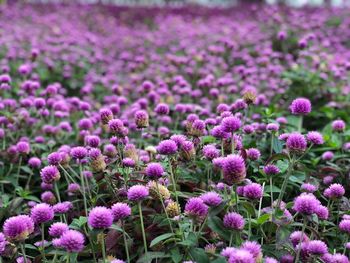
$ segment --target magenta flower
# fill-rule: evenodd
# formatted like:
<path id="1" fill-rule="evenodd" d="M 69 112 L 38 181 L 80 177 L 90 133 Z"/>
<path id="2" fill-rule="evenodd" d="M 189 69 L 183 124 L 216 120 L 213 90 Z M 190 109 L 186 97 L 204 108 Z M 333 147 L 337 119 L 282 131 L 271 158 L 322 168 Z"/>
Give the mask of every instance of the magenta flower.
<path id="1" fill-rule="evenodd" d="M 11 217 L 7 219 L 4 223 L 3 228 L 3 232 L 7 239 L 15 241 L 24 241 L 34 230 L 34 224 L 33 219 L 26 215 L 19 215 L 17 216 Z"/>
<path id="2" fill-rule="evenodd" d="M 245 222 L 243 217 L 239 214 L 234 212 L 230 212 L 224 216 L 223 222 L 225 227 L 230 229 L 233 230 L 240 231 L 244 228 Z"/>
<path id="3" fill-rule="evenodd" d="M 304 98 L 298 98 L 294 100 L 293 101 L 289 107 L 292 114 L 299 115 L 306 115 L 311 112 L 311 103 L 308 99 Z"/>
<path id="4" fill-rule="evenodd" d="M 195 197 L 193 197 L 188 200 L 185 206 L 185 213 L 192 217 L 197 218 L 202 218 L 206 216 L 208 212 L 208 207 L 201 198 Z"/>
<path id="5" fill-rule="evenodd" d="M 124 219 L 129 216 L 131 215 L 131 209 L 129 205 L 124 203 L 116 203 L 111 207 L 112 213 L 114 217 L 114 221 L 118 221 L 119 220 Z"/>
<path id="6" fill-rule="evenodd" d="M 149 195 L 149 191 L 148 188 L 142 185 L 134 185 L 128 189 L 127 196 L 130 201 L 140 201 L 144 199 Z"/>
<path id="7" fill-rule="evenodd" d="M 63 233 L 59 239 L 59 246 L 63 248 L 68 252 L 70 253 L 73 252 L 80 252 L 84 249 L 84 245 L 85 241 L 84 235 L 79 232 L 75 230 L 68 230 Z"/>
<path id="8" fill-rule="evenodd" d="M 42 204 L 38 204 L 31 209 L 31 217 L 36 224 L 41 224 L 49 221 L 53 219 L 54 217 L 54 213 L 53 208 L 49 205 L 45 203 L 40 203 Z"/>
<path id="9" fill-rule="evenodd" d="M 112 225 L 113 221 L 113 217 L 112 212 L 111 210 L 107 208 L 102 206 L 97 206 L 99 207 L 95 207 L 89 212 L 88 219 L 88 224 L 93 228 L 101 229 L 110 227 Z"/>

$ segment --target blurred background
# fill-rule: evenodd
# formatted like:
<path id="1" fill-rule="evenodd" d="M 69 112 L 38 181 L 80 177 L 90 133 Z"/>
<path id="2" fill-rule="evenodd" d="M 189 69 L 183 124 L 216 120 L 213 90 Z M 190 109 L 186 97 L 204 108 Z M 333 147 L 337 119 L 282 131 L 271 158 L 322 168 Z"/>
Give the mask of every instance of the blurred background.
<path id="1" fill-rule="evenodd" d="M 247 3 L 251 2 L 256 3 L 281 4 L 284 4 L 296 7 L 313 6 L 320 6 L 324 5 L 331 6 L 350 6 L 350 0 L 0 0 L 0 3 L 28 2 L 31 3 L 73 3 L 96 4 L 96 3 L 103 4 L 128 5 L 165 5 L 180 6 L 186 4 L 197 4 L 209 6 L 229 6 L 236 5 L 242 3 Z"/>

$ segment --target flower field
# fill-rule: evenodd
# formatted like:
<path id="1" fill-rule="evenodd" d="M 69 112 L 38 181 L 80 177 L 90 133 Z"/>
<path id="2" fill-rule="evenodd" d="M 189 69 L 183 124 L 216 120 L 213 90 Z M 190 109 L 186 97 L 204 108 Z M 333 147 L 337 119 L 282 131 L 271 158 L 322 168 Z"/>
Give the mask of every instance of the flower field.
<path id="1" fill-rule="evenodd" d="M 181 7 L 121 7 L 101 5 L 9 4 L 0 7 L 0 262 L 34 263 L 38 262 L 185 263 L 286 263 L 301 262 L 348 263 L 350 254 L 350 29 L 350 8 L 294 8 L 247 4 L 229 8 Z"/>

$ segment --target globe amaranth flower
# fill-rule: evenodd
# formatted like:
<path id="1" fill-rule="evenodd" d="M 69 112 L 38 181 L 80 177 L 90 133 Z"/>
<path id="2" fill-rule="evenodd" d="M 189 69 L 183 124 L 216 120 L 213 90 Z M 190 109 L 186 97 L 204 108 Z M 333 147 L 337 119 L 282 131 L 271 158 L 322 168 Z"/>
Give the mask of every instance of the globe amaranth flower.
<path id="1" fill-rule="evenodd" d="M 303 183 L 301 186 L 301 190 L 305 192 L 312 193 L 316 191 L 317 191 L 318 187 L 317 189 L 317 186 L 314 185 L 309 183 Z"/>
<path id="2" fill-rule="evenodd" d="M 256 242 L 257 241 L 245 241 L 241 246 L 241 248 L 246 250 L 250 252 L 256 260 L 262 257 L 261 245 Z"/>
<path id="3" fill-rule="evenodd" d="M 322 154 L 322 159 L 326 161 L 331 161 L 334 157 L 334 153 L 330 151 L 327 151 Z"/>
<path id="4" fill-rule="evenodd" d="M 76 146 L 78 147 L 73 147 L 70 152 L 70 154 L 72 158 L 80 160 L 85 158 L 86 156 L 87 158 L 88 152 L 86 148 L 81 146 Z"/>
<path id="5" fill-rule="evenodd" d="M 32 263 L 32 261 L 28 258 L 27 257 L 25 258 L 22 256 L 16 258 L 16 263 Z"/>
<path id="6" fill-rule="evenodd" d="M 260 151 L 258 149 L 254 148 L 249 148 L 246 153 L 247 153 L 248 160 L 249 159 L 254 161 L 259 159 L 261 155 Z"/>
<path id="7" fill-rule="evenodd" d="M 40 173 L 42 181 L 49 184 L 55 182 L 53 181 L 58 181 L 60 178 L 60 173 L 56 166 L 55 166 L 50 165 L 43 168 Z"/>
<path id="8" fill-rule="evenodd" d="M 134 117 L 137 128 L 145 128 L 149 126 L 149 117 L 147 112 L 143 110 L 138 110 L 140 111 L 135 112 Z"/>
<path id="9" fill-rule="evenodd" d="M 263 195 L 263 190 L 261 185 L 256 183 L 252 183 L 243 187 L 243 196 L 249 199 L 254 200 L 260 199 Z"/>
<path id="10" fill-rule="evenodd" d="M 217 125 L 219 126 L 215 126 L 211 129 L 210 134 L 214 137 L 220 139 L 226 139 L 230 137 L 231 136 L 230 133 L 226 132 L 223 127 L 222 125 Z"/>
<path id="11" fill-rule="evenodd" d="M 159 178 L 164 174 L 164 170 L 163 166 L 159 163 L 149 163 L 146 168 L 145 171 L 145 173 L 148 177 L 153 178 Z"/>
<path id="12" fill-rule="evenodd" d="M 215 192 L 208 192 L 203 194 L 199 197 L 203 200 L 206 205 L 211 206 L 217 206 L 221 204 L 223 200 L 219 194 Z"/>
<path id="13" fill-rule="evenodd" d="M 119 259 L 115 259 L 110 262 L 112 263 L 125 263 L 125 261 Z"/>
<path id="14" fill-rule="evenodd" d="M 111 208 L 114 219 L 114 221 L 118 221 L 119 220 L 124 219 L 129 216 L 131 215 L 131 209 L 129 205 L 128 204 L 119 202 L 119 203 L 114 204 Z"/>
<path id="15" fill-rule="evenodd" d="M 294 201 L 293 209 L 301 214 L 308 215 L 310 215 L 316 212 L 319 205 L 320 205 L 320 201 L 312 194 L 308 193 L 303 193 L 297 197 Z"/>
<path id="16" fill-rule="evenodd" d="M 225 227 L 230 229 L 233 230 L 239 231 L 243 229 L 245 224 L 244 218 L 239 214 L 234 212 L 230 212 L 224 216 L 223 222 Z"/>
<path id="17" fill-rule="evenodd" d="M 350 234 L 350 219 L 343 219 L 339 224 L 339 229 L 342 231 L 348 233 L 346 234 Z"/>
<path id="18" fill-rule="evenodd" d="M 99 207 L 95 207 L 89 212 L 88 219 L 88 225 L 92 227 L 92 228 L 101 229 L 110 227 L 113 223 L 113 215 L 111 210 L 107 208 L 102 206 L 97 206 Z"/>
<path id="19" fill-rule="evenodd" d="M 229 116 L 231 117 L 226 117 L 222 119 L 221 126 L 222 126 L 224 131 L 230 133 L 231 133 L 238 130 L 241 126 L 241 120 L 238 118 L 234 116 Z"/>
<path id="20" fill-rule="evenodd" d="M 21 141 L 17 143 L 16 146 L 17 152 L 20 154 L 29 154 L 30 150 L 30 146 L 28 142 L 24 141 Z"/>
<path id="21" fill-rule="evenodd" d="M 343 132 L 345 130 L 346 126 L 345 122 L 342 120 L 336 120 L 332 122 L 332 127 L 333 131 L 339 132 Z"/>
<path id="22" fill-rule="evenodd" d="M 307 143 L 305 138 L 302 134 L 298 133 L 290 133 L 286 142 L 287 147 L 290 152 L 295 153 L 300 153 L 305 151 L 307 146 Z"/>
<path id="23" fill-rule="evenodd" d="M 101 121 L 104 125 L 108 124 L 109 121 L 113 119 L 113 114 L 111 110 L 105 108 L 100 110 L 100 117 Z"/>
<path id="24" fill-rule="evenodd" d="M 281 255 L 280 262 L 281 263 L 294 263 L 294 257 L 290 254 L 286 254 L 282 256 Z"/>
<path id="25" fill-rule="evenodd" d="M 205 145 L 202 150 L 203 154 L 206 159 L 211 160 L 220 156 L 220 151 L 213 145 Z"/>
<path id="26" fill-rule="evenodd" d="M 3 232 L 7 239 L 14 241 L 24 241 L 34 230 L 34 224 L 33 219 L 26 215 L 19 215 L 17 216 L 11 217 L 7 219 L 4 223 L 3 228 Z"/>
<path id="27" fill-rule="evenodd" d="M 327 220 L 329 216 L 329 212 L 327 207 L 322 205 L 319 205 L 316 210 L 316 212 L 315 212 L 319 219 L 326 220 Z"/>
<path id="28" fill-rule="evenodd" d="M 4 234 L 0 232 L 0 257 L 5 250 L 7 243 L 6 238 Z"/>
<path id="29" fill-rule="evenodd" d="M 69 228 L 67 224 L 60 222 L 56 222 L 51 225 L 48 232 L 51 237 L 59 237 L 65 232 L 69 230 Z"/>
<path id="30" fill-rule="evenodd" d="M 268 125 L 267 123 L 266 130 L 271 132 L 275 132 L 279 130 L 279 124 L 275 123 L 269 123 Z"/>
<path id="31" fill-rule="evenodd" d="M 148 188 L 142 185 L 135 185 L 131 187 L 130 187 L 127 192 L 127 196 L 128 200 L 133 201 L 140 201 L 144 199 L 149 195 L 149 191 Z"/>
<path id="32" fill-rule="evenodd" d="M 245 162 L 243 158 L 239 155 L 234 154 L 228 156 L 223 160 L 222 165 L 223 175 L 226 182 L 226 183 L 231 185 L 233 184 L 237 184 L 243 181 L 246 176 L 246 171 Z"/>
<path id="33" fill-rule="evenodd" d="M 307 250 L 309 254 L 313 255 L 320 256 L 327 253 L 328 252 L 328 248 L 326 244 L 322 241 L 320 240 L 313 240 L 308 242 Z"/>
<path id="34" fill-rule="evenodd" d="M 164 140 L 160 142 L 156 149 L 157 149 L 157 152 L 162 155 L 171 155 L 176 153 L 178 149 L 178 147 L 176 143 L 172 140 Z"/>
<path id="35" fill-rule="evenodd" d="M 59 239 L 59 247 L 61 247 L 70 253 L 75 252 L 81 252 L 84 248 L 85 239 L 83 234 L 78 231 L 74 230 L 68 230 L 63 233 Z"/>
<path id="36" fill-rule="evenodd" d="M 238 249 L 234 251 L 229 258 L 228 263 L 255 263 L 256 261 L 256 259 L 254 257 L 248 250 L 244 249 Z"/>
<path id="37" fill-rule="evenodd" d="M 72 203 L 68 201 L 66 201 L 58 203 L 53 206 L 53 209 L 56 214 L 62 214 L 66 213 L 73 208 L 73 204 Z"/>
<path id="38" fill-rule="evenodd" d="M 270 257 L 265 257 L 264 259 L 264 263 L 277 263 L 279 262 L 275 259 Z"/>
<path id="39" fill-rule="evenodd" d="M 289 108 L 292 114 L 297 115 L 306 115 L 311 112 L 311 108 L 312 108 L 310 100 L 309 100 L 305 98 L 298 98 L 294 100 L 293 101 Z"/>
<path id="40" fill-rule="evenodd" d="M 31 209 L 31 217 L 36 224 L 41 224 L 49 221 L 53 219 L 54 217 L 54 213 L 53 208 L 49 205 L 45 203 L 40 203 L 42 204 L 38 204 Z"/>
<path id="41" fill-rule="evenodd" d="M 136 163 L 134 162 L 136 161 L 131 158 L 127 158 L 129 157 L 125 158 L 122 160 L 122 164 L 124 167 L 128 167 L 130 168 L 135 167 Z"/>
<path id="42" fill-rule="evenodd" d="M 280 173 L 280 169 L 275 165 L 270 164 L 265 166 L 264 166 L 263 170 L 266 175 L 275 175 L 279 173 Z"/>
<path id="43" fill-rule="evenodd" d="M 168 115 L 170 111 L 169 106 L 167 104 L 161 103 L 157 105 L 154 110 L 158 115 Z"/>
<path id="44" fill-rule="evenodd" d="M 311 131 L 307 133 L 306 137 L 307 141 L 308 141 L 313 144 L 317 145 L 321 145 L 325 142 L 324 141 L 322 134 L 318 132 L 314 131 Z"/>
<path id="45" fill-rule="evenodd" d="M 196 197 L 192 197 L 194 198 L 190 198 L 186 203 L 185 208 L 185 213 L 192 217 L 197 218 L 203 218 L 207 215 L 208 211 L 208 207 L 201 198 Z"/>
<path id="46" fill-rule="evenodd" d="M 56 198 L 54 194 L 50 191 L 46 191 L 41 194 L 41 198 L 42 202 L 49 204 L 51 204 L 51 205 L 55 203 L 56 203 Z"/>
<path id="47" fill-rule="evenodd" d="M 28 161 L 28 165 L 32 168 L 40 168 L 41 164 L 41 160 L 39 158 L 35 157 L 31 157 Z"/>
<path id="48" fill-rule="evenodd" d="M 334 183 L 336 184 L 331 184 L 324 192 L 324 196 L 331 199 L 336 199 L 340 198 L 345 194 L 345 190 L 343 186 L 340 184 Z"/>

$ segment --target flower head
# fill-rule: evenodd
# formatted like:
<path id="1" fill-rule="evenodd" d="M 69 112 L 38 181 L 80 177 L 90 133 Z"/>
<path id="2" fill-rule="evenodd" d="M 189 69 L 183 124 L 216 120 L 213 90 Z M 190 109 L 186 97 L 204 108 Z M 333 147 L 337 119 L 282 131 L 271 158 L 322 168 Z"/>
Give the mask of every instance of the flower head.
<path id="1" fill-rule="evenodd" d="M 127 193 L 127 196 L 130 201 L 140 201 L 145 198 L 149 195 L 149 191 L 148 188 L 142 185 L 135 185 L 131 187 L 130 187 Z"/>
<path id="2" fill-rule="evenodd" d="M 113 217 L 112 212 L 111 210 L 107 208 L 102 206 L 97 206 L 99 207 L 95 207 L 89 212 L 88 219 L 88 224 L 93 228 L 101 229 L 102 228 L 107 228 L 111 226 L 113 222 Z"/>
<path id="3" fill-rule="evenodd" d="M 290 110 L 292 114 L 299 115 L 305 115 L 311 112 L 311 103 L 308 99 L 304 98 L 298 98 L 294 100 L 293 101 L 290 106 Z"/>
<path id="4" fill-rule="evenodd" d="M 245 224 L 244 218 L 239 214 L 234 212 L 230 212 L 224 216 L 224 218 L 223 222 L 225 227 L 233 230 L 237 230 L 239 231 L 243 229 Z"/>
<path id="5" fill-rule="evenodd" d="M 59 243 L 60 247 L 64 248 L 67 252 L 71 253 L 72 252 L 79 252 L 83 250 L 84 248 L 85 239 L 83 233 L 82 235 L 79 231 L 73 230 L 68 230 L 63 233 L 59 239 Z"/>
<path id="6" fill-rule="evenodd" d="M 26 215 L 19 215 L 17 216 L 11 217 L 7 219 L 4 223 L 3 228 L 3 232 L 6 237 L 10 240 L 17 241 L 22 241 L 26 239 L 34 230 L 34 224 L 33 219 Z"/>
<path id="7" fill-rule="evenodd" d="M 38 204 L 31 209 L 31 218 L 33 219 L 34 223 L 39 224 L 47 222 L 53 219 L 54 217 L 54 213 L 53 208 L 49 205 L 45 203 L 40 203 L 42 204 Z"/>

